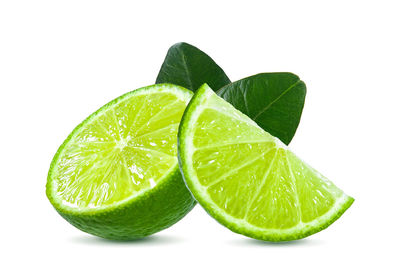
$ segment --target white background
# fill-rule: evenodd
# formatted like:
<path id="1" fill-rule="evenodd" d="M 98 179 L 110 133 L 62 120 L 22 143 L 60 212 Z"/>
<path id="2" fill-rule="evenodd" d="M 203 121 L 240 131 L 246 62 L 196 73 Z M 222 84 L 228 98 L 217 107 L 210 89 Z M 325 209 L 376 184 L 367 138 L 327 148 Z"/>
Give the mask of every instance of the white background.
<path id="1" fill-rule="evenodd" d="M 1 128 L 0 141 L 1 225 L 1 272 L 115 272 L 351 272 L 399 272 L 399 196 L 400 190 L 399 168 L 400 30 L 399 1 L 320 1 L 299 0 L 295 1 L 138 1 L 4 1 L 0 3 L 0 56 Z M 146 239 L 134 242 L 120 243 L 99 239 L 75 229 L 57 214 L 45 196 L 46 176 L 50 162 L 59 145 L 75 126 L 96 109 L 125 92 L 153 83 L 169 46 L 180 41 L 191 43 L 209 54 L 225 71 L 232 81 L 260 72 L 289 71 L 297 74 L 306 82 L 308 91 L 301 123 L 291 146 L 294 151 L 356 199 L 352 207 L 335 223 L 326 230 L 300 241 L 279 244 L 259 242 L 233 233 L 217 223 L 198 206 L 184 219 L 172 227 Z"/>

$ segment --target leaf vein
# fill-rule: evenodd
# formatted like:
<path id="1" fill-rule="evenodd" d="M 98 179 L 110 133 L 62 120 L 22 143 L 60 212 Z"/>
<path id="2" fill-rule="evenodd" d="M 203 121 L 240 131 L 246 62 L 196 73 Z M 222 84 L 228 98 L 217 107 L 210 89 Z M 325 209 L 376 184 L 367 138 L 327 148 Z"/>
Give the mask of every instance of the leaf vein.
<path id="1" fill-rule="evenodd" d="M 295 83 L 290 86 L 276 98 L 265 107 L 257 114 L 252 118 L 255 121 L 259 116 L 265 112 L 275 103 L 287 93 L 291 90 L 297 85 L 301 82 L 301 80 L 297 80 Z"/>

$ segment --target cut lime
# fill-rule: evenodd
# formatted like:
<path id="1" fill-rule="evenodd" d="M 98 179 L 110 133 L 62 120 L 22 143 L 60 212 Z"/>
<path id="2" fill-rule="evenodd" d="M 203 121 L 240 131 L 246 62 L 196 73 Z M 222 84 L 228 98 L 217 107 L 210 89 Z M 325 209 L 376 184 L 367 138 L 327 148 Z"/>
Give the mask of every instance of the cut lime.
<path id="1" fill-rule="evenodd" d="M 66 220 L 81 230 L 101 237 L 113 239 L 133 239 L 147 236 L 170 226 L 179 220 L 191 210 L 195 203 L 182 180 L 178 165 L 176 140 L 179 123 L 185 108 L 192 95 L 191 91 L 171 84 L 160 84 L 139 89 L 128 93 L 114 100 L 102 107 L 77 126 L 60 147 L 51 164 L 48 177 L 46 193 L 53 206 Z"/>
<path id="2" fill-rule="evenodd" d="M 329 180 L 302 161 L 279 140 L 261 129 L 257 124 L 214 93 L 207 85 L 203 85 L 195 94 L 185 112 L 178 132 L 178 151 L 180 166 L 186 183 L 195 198 L 209 214 L 222 224 L 235 232 L 258 239 L 270 241 L 282 241 L 300 239 L 322 230 L 339 218 L 355 199 L 346 195 Z"/>

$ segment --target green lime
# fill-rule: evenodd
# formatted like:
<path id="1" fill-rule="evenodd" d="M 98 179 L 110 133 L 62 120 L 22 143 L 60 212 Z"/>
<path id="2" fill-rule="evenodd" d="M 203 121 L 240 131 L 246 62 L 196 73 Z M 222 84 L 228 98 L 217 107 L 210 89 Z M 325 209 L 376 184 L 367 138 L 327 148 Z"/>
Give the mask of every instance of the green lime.
<path id="1" fill-rule="evenodd" d="M 50 166 L 46 188 L 47 197 L 60 215 L 76 227 L 84 231 L 104 238 L 126 240 L 144 237 L 171 226 L 187 214 L 194 206 L 195 202 L 186 188 L 179 171 L 176 140 L 179 123 L 187 104 L 192 96 L 192 92 L 181 87 L 169 84 L 159 84 L 132 91 L 110 102 L 91 115 L 75 128 L 58 150 Z"/>
<path id="2" fill-rule="evenodd" d="M 180 125 L 178 136 L 178 151 L 180 166 L 186 183 L 195 198 L 209 214 L 222 224 L 235 232 L 257 239 L 271 241 L 282 241 L 299 239 L 315 233 L 327 227 L 342 215 L 354 200 L 345 194 L 330 181 L 301 160 L 278 139 L 261 129 L 257 124 L 214 93 L 207 85 L 203 85 L 196 93 L 186 109 Z"/>

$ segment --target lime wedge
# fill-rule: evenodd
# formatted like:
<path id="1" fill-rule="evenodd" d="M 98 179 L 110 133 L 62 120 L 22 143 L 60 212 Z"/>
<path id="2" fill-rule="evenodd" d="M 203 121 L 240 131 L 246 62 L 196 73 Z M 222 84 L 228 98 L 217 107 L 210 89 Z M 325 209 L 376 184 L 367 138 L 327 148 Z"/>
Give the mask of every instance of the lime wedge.
<path id="1" fill-rule="evenodd" d="M 195 198 L 207 212 L 222 224 L 235 232 L 257 239 L 271 241 L 282 241 L 299 239 L 317 232 L 327 227 L 342 215 L 354 200 L 345 194 L 330 181 L 301 160 L 278 139 L 261 129 L 257 124 L 214 93 L 207 85 L 203 85 L 195 94 L 185 112 L 178 132 L 178 151 L 180 166 L 186 183 Z"/>
<path id="2" fill-rule="evenodd" d="M 171 84 L 160 84 L 139 89 L 128 93 L 114 100 L 102 107 L 77 126 L 60 147 L 53 160 L 49 171 L 46 192 L 51 203 L 60 214 L 73 225 L 86 232 L 109 239 L 133 239 L 146 236 L 168 227 L 178 221 L 191 210 L 195 203 L 182 180 L 177 159 L 177 145 L 176 141 L 178 128 L 182 115 L 192 95 L 191 91 Z"/>

